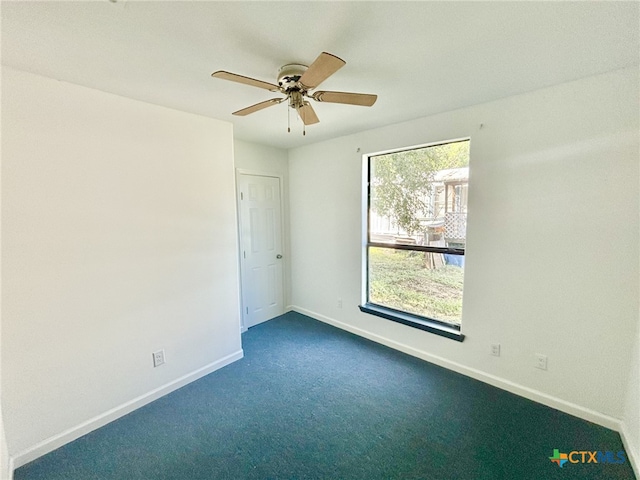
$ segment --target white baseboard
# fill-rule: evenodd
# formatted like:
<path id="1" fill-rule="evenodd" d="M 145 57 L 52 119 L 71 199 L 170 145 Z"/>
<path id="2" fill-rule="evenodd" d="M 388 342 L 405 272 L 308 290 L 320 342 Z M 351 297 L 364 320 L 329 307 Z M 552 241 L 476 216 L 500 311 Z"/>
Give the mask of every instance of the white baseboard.
<path id="1" fill-rule="evenodd" d="M 630 463 L 635 474 L 636 478 L 640 480 L 640 445 L 633 445 L 630 440 L 630 436 L 627 432 L 626 424 L 623 422 L 621 422 L 621 427 L 619 431 L 625 450 L 627 454 L 627 458 Z"/>
<path id="2" fill-rule="evenodd" d="M 15 470 L 13 457 L 12 459 L 12 457 L 8 459 L 8 472 L 2 472 L 3 474 L 7 473 L 7 477 L 6 480 L 13 480 L 14 476 L 13 475 L 14 470 Z"/>
<path id="3" fill-rule="evenodd" d="M 236 352 L 198 369 L 151 391 L 137 397 L 123 404 L 101 414 L 65 431 L 44 440 L 33 446 L 26 449 L 11 457 L 10 462 L 11 473 L 16 469 L 82 436 L 107 424 L 139 408 L 225 366 L 243 358 L 243 349 Z"/>
<path id="4" fill-rule="evenodd" d="M 429 353 L 362 329 L 358 328 L 304 308 L 293 305 L 292 310 L 305 315 L 397 350 L 483 382 L 536 402 L 616 431 L 620 432 L 620 420 L 618 419 L 530 388 L 513 382 Z"/>

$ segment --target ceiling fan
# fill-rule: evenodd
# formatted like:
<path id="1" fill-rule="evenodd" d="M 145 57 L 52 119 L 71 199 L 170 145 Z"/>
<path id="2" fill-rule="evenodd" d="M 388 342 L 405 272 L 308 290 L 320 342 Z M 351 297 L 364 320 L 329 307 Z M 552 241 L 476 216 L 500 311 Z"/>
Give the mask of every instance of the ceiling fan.
<path id="1" fill-rule="evenodd" d="M 322 91 L 310 92 L 347 63 L 336 56 L 323 51 L 310 66 L 299 64 L 288 64 L 281 67 L 278 73 L 277 84 L 267 82 L 221 70 L 211 74 L 212 77 L 236 82 L 284 94 L 285 98 L 273 98 L 242 109 L 232 113 L 233 115 L 244 116 L 261 110 L 270 106 L 279 104 L 287 100 L 290 108 L 295 109 L 305 126 L 318 123 L 319 119 L 307 98 L 319 102 L 324 102 L 372 107 L 378 95 L 331 91 Z"/>

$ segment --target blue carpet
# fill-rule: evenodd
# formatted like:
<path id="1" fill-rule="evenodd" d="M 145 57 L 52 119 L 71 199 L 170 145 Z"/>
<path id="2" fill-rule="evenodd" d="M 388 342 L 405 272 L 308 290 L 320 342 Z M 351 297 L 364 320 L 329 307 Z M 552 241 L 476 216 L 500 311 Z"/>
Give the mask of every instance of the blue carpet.
<path id="1" fill-rule="evenodd" d="M 623 451 L 622 443 L 617 433 L 401 353 L 293 312 L 252 328 L 242 336 L 245 358 L 209 375 L 16 470 L 15 480 L 166 479 L 476 479 L 634 479 L 629 461 L 621 464 L 565 463 L 562 468 L 548 460 L 554 449 L 568 453 L 574 450 Z"/>

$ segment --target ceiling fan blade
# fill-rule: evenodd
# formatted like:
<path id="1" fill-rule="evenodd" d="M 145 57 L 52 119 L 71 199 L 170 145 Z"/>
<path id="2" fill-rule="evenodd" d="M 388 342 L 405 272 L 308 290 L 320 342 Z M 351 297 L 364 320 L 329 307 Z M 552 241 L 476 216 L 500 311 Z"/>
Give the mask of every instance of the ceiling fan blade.
<path id="1" fill-rule="evenodd" d="M 274 99 L 267 100 L 234 112 L 233 111 L 233 115 L 240 116 L 245 116 L 263 109 L 276 104 L 282 103 L 286 98 L 272 98 Z"/>
<path id="2" fill-rule="evenodd" d="M 280 89 L 277 85 L 266 82 L 248 77 L 240 75 L 225 71 L 217 71 L 211 74 L 212 77 L 236 82 L 260 88 L 266 89 L 272 91 L 279 91 Z"/>
<path id="3" fill-rule="evenodd" d="M 369 94 L 328 91 L 317 91 L 310 97 L 315 100 L 321 102 L 335 103 L 365 106 L 371 106 L 377 101 L 377 95 Z"/>
<path id="4" fill-rule="evenodd" d="M 326 79 L 347 63 L 338 57 L 323 51 L 303 74 L 298 81 L 308 89 L 312 89 L 316 87 Z"/>
<path id="5" fill-rule="evenodd" d="M 296 108 L 298 114 L 305 125 L 309 125 L 314 124 L 320 122 L 313 108 L 308 102 L 304 102 L 304 104 L 300 107 Z"/>

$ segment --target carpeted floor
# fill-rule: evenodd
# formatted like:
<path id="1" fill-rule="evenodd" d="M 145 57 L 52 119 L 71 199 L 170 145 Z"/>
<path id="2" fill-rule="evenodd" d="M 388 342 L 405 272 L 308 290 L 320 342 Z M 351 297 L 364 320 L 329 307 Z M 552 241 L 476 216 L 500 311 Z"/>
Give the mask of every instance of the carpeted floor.
<path id="1" fill-rule="evenodd" d="M 491 479 L 634 479 L 628 460 L 624 464 L 565 463 L 562 468 L 550 461 L 554 448 L 566 453 L 576 450 L 620 451 L 624 449 L 617 433 L 401 353 L 293 312 L 250 329 L 243 337 L 244 358 L 16 470 L 15 480 L 164 479 Z"/>

